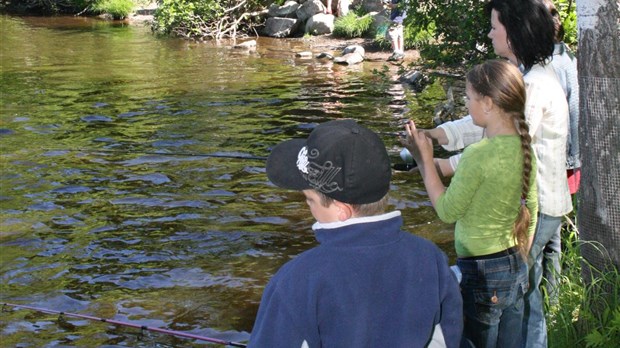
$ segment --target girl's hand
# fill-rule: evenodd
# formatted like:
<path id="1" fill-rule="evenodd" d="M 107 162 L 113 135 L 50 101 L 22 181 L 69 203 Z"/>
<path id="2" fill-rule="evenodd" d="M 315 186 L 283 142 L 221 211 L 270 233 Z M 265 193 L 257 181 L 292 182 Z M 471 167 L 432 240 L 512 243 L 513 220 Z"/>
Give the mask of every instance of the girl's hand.
<path id="1" fill-rule="evenodd" d="M 400 139 L 402 145 L 406 147 L 410 152 L 418 165 L 433 165 L 433 146 L 432 139 L 427 136 L 426 135 L 423 130 L 417 130 L 414 122 L 410 119 L 409 123 L 405 124 L 406 136 Z"/>

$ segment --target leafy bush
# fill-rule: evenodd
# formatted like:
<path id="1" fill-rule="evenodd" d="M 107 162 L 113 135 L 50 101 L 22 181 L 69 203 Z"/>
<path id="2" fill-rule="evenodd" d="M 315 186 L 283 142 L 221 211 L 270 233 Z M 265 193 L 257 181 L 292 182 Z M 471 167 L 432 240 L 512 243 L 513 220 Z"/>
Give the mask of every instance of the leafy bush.
<path id="1" fill-rule="evenodd" d="M 334 25 L 333 35 L 338 37 L 351 38 L 360 37 L 364 36 L 368 34 L 373 22 L 373 18 L 368 14 L 362 16 L 358 16 L 358 14 L 353 11 L 342 17 L 339 17 L 335 20 Z"/>
<path id="2" fill-rule="evenodd" d="M 90 0 L 22 0 L 20 1 L 8 1 L 5 5 L 6 9 L 12 12 L 44 14 L 48 15 L 52 14 L 77 13 L 89 6 Z"/>
<path id="3" fill-rule="evenodd" d="M 487 0 L 463 0 L 459 1 L 443 0 L 409 0 L 404 3 L 407 13 L 407 17 L 404 24 L 408 27 L 420 28 L 414 32 L 426 30 L 426 36 L 432 36 L 433 40 L 423 40 L 420 44 L 420 50 L 422 55 L 426 60 L 440 64 L 454 65 L 461 64 L 465 61 L 474 64 L 491 57 L 490 42 L 486 35 L 489 27 L 489 18 L 484 12 L 484 4 Z"/>
<path id="4" fill-rule="evenodd" d="M 575 0 L 554 0 L 554 3 L 560 15 L 565 33 L 563 41 L 573 48 L 577 45 L 577 20 Z"/>
<path id="5" fill-rule="evenodd" d="M 153 29 L 156 33 L 169 34 L 190 38 L 202 38 L 206 37 L 217 38 L 235 35 L 239 33 L 251 32 L 255 25 L 255 17 L 251 17 L 247 14 L 264 8 L 265 1 L 257 0 L 248 0 L 242 3 L 236 0 L 160 0 L 159 6 L 154 16 Z"/>
<path id="6" fill-rule="evenodd" d="M 111 15 L 115 19 L 122 19 L 127 17 L 132 11 L 135 5 L 133 0 L 99 0 L 94 2 L 92 6 L 92 11 L 100 13 L 106 13 Z"/>
<path id="7" fill-rule="evenodd" d="M 491 43 L 487 36 L 490 26 L 490 20 L 484 10 L 484 5 L 488 0 L 406 0 L 403 5 L 407 11 L 407 17 L 404 24 L 408 27 L 419 28 L 411 32 L 418 33 L 420 29 L 426 29 L 428 36 L 432 35 L 433 40 L 422 40 L 420 48 L 422 57 L 431 63 L 451 65 L 472 65 L 494 56 Z M 573 47 L 577 40 L 576 19 L 574 0 L 554 0 L 563 21 L 565 32 L 565 42 Z"/>

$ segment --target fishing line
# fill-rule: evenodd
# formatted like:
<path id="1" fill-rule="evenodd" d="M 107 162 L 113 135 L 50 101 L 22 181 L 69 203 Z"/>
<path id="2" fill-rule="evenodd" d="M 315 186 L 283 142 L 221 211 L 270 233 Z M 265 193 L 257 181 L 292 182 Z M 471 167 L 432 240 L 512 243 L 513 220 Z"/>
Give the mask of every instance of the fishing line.
<path id="1" fill-rule="evenodd" d="M 244 159 L 265 161 L 268 157 L 242 154 L 219 154 L 215 153 L 211 154 L 207 154 L 188 152 L 167 152 L 145 151 L 140 150 L 134 151 L 107 149 L 62 149 L 40 148 L 43 151 L 50 152 L 59 151 L 57 152 L 66 151 L 71 152 L 102 153 L 132 155 L 146 155 L 169 156 L 192 157 L 222 158 L 233 159 Z"/>
<path id="2" fill-rule="evenodd" d="M 8 303 L 3 303 L 2 312 L 9 312 L 6 308 L 8 306 L 20 309 L 26 309 L 38 312 L 50 314 L 57 314 L 61 318 L 64 316 L 90 320 L 103 322 L 119 326 L 123 326 L 140 329 L 142 331 L 149 331 L 181 337 L 205 341 L 218 344 L 236 347 L 246 347 L 246 344 L 235 342 L 191 334 L 183 332 L 136 324 L 126 322 L 103 318 L 60 311 L 23 305 L 20 305 Z"/>
<path id="3" fill-rule="evenodd" d="M 64 151 L 73 152 L 98 153 L 132 155 L 144 155 L 167 156 L 192 157 L 219 158 L 265 161 L 267 160 L 267 156 L 258 156 L 246 154 L 231 154 L 213 153 L 209 154 L 189 152 L 159 152 L 155 151 L 133 150 L 96 149 L 65 149 L 39 148 L 43 151 L 48 152 L 53 152 L 55 151 L 60 152 Z M 402 130 L 397 132 L 378 132 L 378 134 L 393 137 L 404 137 L 405 134 Z"/>

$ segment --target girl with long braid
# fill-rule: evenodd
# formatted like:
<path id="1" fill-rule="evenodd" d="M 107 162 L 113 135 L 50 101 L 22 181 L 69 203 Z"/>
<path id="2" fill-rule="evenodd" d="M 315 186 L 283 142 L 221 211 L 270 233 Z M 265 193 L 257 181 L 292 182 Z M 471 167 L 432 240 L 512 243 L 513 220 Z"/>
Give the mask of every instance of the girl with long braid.
<path id="1" fill-rule="evenodd" d="M 521 327 L 523 320 L 523 297 L 528 288 L 528 269 L 526 260 L 535 230 L 538 206 L 536 186 L 536 161 L 531 149 L 531 140 L 524 114 L 526 95 L 522 74 L 516 66 L 504 60 L 492 60 L 476 66 L 467 74 L 466 85 L 467 106 L 474 123 L 483 128 L 486 138 L 466 148 L 449 186 L 444 186 L 434 164 L 432 139 L 410 121 L 406 126 L 406 137 L 402 141 L 417 162 L 431 201 L 440 218 L 447 223 L 455 223 L 455 247 L 458 258 L 457 263 L 462 273 L 461 287 L 465 318 L 464 338 L 477 347 L 519 347 L 521 343 Z"/>

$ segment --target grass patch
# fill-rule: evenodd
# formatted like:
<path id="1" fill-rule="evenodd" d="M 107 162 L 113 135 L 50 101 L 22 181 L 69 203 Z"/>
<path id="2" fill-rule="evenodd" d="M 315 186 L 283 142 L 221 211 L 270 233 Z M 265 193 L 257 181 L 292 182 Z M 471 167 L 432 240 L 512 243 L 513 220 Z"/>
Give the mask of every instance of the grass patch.
<path id="1" fill-rule="evenodd" d="M 101 0 L 96 2 L 92 5 L 92 9 L 94 12 L 110 14 L 114 19 L 123 19 L 127 17 L 132 11 L 135 5 L 133 0 Z"/>
<path id="2" fill-rule="evenodd" d="M 369 14 L 359 16 L 353 10 L 346 15 L 342 17 L 337 18 L 334 25 L 333 35 L 338 37 L 347 38 L 353 38 L 366 36 L 369 32 L 372 25 L 373 19 Z"/>
<path id="3" fill-rule="evenodd" d="M 602 255 L 607 255 L 604 246 L 579 240 L 577 230 L 572 224 L 563 230 L 562 243 L 563 247 L 562 262 L 562 273 L 558 281 L 558 290 L 559 300 L 557 304 L 551 305 L 547 302 L 547 322 L 549 347 L 553 348 L 576 347 L 591 347 L 608 348 L 617 347 L 620 340 L 620 276 L 617 268 L 602 271 L 595 269 L 581 255 L 580 249 L 587 243 L 601 251 Z M 585 280 L 583 270 L 587 267 L 591 271 Z"/>

